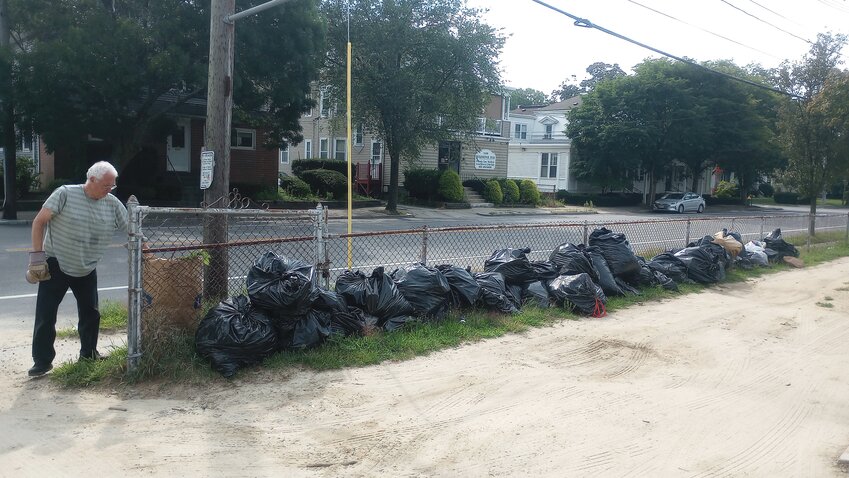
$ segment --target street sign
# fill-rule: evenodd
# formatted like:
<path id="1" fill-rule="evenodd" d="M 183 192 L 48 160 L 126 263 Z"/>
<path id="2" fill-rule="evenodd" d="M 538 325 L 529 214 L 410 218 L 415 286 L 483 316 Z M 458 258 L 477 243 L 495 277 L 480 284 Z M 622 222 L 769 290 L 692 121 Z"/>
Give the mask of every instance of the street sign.
<path id="1" fill-rule="evenodd" d="M 214 151 L 202 151 L 201 156 L 200 186 L 200 189 L 208 189 L 212 183 L 213 179 L 214 163 Z"/>

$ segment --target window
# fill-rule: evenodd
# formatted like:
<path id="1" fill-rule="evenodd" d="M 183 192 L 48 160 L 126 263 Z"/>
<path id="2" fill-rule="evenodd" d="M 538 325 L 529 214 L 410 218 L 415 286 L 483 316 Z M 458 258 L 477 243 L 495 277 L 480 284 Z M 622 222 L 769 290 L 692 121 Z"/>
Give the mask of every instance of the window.
<path id="1" fill-rule="evenodd" d="M 346 148 L 346 139 L 335 139 L 334 144 L 334 159 L 342 161 L 346 160 L 347 153 Z"/>
<path id="2" fill-rule="evenodd" d="M 333 105 L 328 93 L 326 89 L 322 89 L 319 103 L 320 113 L 320 117 L 330 117 L 333 109 Z"/>
<path id="3" fill-rule="evenodd" d="M 31 132 L 23 131 L 19 131 L 17 134 L 16 142 L 21 151 L 28 152 L 33 151 L 33 136 Z"/>
<path id="4" fill-rule="evenodd" d="M 255 130 L 235 128 L 231 133 L 231 148 L 236 149 L 255 149 L 255 137 L 256 133 Z"/>
<path id="5" fill-rule="evenodd" d="M 328 146 L 329 148 L 329 142 L 327 138 L 320 138 L 320 143 L 319 158 L 322 159 L 328 159 L 329 155 Z"/>
<path id="6" fill-rule="evenodd" d="M 280 163 L 283 164 L 288 164 L 289 162 L 289 146 L 287 145 L 282 145 L 280 149 L 279 148 L 279 153 Z"/>
<path id="7" fill-rule="evenodd" d="M 357 145 L 363 145 L 364 129 L 362 124 L 358 124 L 355 130 L 354 135 L 354 144 Z"/>
<path id="8" fill-rule="evenodd" d="M 376 142 L 372 142 L 371 149 L 371 161 L 373 164 L 382 162 L 382 143 L 378 141 L 374 141 Z"/>
<path id="9" fill-rule="evenodd" d="M 303 156 L 307 159 L 311 159 L 312 157 L 312 147 L 311 140 L 305 140 L 305 156 Z"/>
<path id="10" fill-rule="evenodd" d="M 553 125 L 549 124 L 548 124 L 546 125 L 545 126 L 545 132 L 543 138 L 544 139 L 552 139 L 553 131 Z"/>
<path id="11" fill-rule="evenodd" d="M 311 108 L 303 115 L 306 117 L 311 117 L 313 114 L 313 108 Z M 307 97 L 308 101 L 311 101 L 312 99 L 312 95 L 310 95 Z"/>
<path id="12" fill-rule="evenodd" d="M 514 125 L 514 138 L 517 139 L 527 139 L 527 125 L 525 124 L 520 124 L 518 123 Z"/>
<path id="13" fill-rule="evenodd" d="M 557 178 L 558 153 L 541 153 L 541 163 L 540 178 Z"/>

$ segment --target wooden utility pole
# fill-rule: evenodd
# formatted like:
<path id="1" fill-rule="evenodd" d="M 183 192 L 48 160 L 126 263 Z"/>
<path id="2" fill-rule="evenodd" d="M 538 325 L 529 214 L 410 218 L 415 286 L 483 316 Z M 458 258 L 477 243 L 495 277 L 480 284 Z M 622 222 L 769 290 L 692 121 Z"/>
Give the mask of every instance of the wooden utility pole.
<path id="1" fill-rule="evenodd" d="M 234 24 L 225 20 L 235 12 L 235 0 L 211 0 L 209 67 L 204 151 L 213 152 L 212 182 L 204 192 L 204 203 L 211 208 L 227 208 L 229 188 L 231 116 L 233 102 L 232 93 L 232 79 L 234 52 Z M 228 251 L 226 247 L 213 247 L 208 248 L 210 261 L 204 272 L 204 297 L 208 299 L 219 300 L 228 296 Z M 228 233 L 227 217 L 223 214 L 211 214 L 205 215 L 204 226 L 204 244 L 219 245 L 227 243 Z"/>
<path id="2" fill-rule="evenodd" d="M 14 107 L 12 83 L 12 62 L 11 28 L 7 0 L 0 0 L 0 52 L 5 51 L 9 62 L 0 73 L 0 91 L 4 92 L 0 98 L 0 125 L 2 125 L 2 143 L 4 150 L 4 186 L 5 201 L 3 205 L 3 219 L 10 220 L 17 219 L 16 197 L 17 193 L 16 186 L 16 145 L 14 115 Z"/>

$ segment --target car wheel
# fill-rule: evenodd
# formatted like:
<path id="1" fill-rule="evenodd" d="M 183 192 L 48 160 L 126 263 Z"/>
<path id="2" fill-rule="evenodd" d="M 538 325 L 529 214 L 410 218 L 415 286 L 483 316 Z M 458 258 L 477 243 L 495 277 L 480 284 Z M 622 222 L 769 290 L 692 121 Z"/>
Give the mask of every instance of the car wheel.
<path id="1" fill-rule="evenodd" d="M 677 211 L 680 215 L 681 214 L 684 212 L 684 207 L 683 205 L 679 205 Z"/>
<path id="2" fill-rule="evenodd" d="M 704 205 L 702 204 L 701 203 L 698 207 L 697 212 L 699 213 L 703 213 L 704 209 Z"/>

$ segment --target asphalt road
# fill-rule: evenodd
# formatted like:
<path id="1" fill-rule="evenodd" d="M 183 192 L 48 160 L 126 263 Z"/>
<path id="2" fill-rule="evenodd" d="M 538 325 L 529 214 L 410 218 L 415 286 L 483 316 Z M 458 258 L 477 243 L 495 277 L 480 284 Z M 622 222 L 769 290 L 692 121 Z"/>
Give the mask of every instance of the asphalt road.
<path id="1" fill-rule="evenodd" d="M 431 228 L 473 225 L 547 223 L 566 223 L 636 221 L 671 219 L 680 219 L 679 215 L 664 215 L 647 213 L 636 210 L 603 210 L 601 214 L 589 215 L 482 215 L 481 210 L 437 210 L 421 208 L 408 208 L 414 217 L 389 217 L 358 218 L 352 221 L 353 232 L 364 232 L 393 231 L 420 228 L 425 225 Z M 5 224 L 0 226 L 0 311 L 0 328 L 30 328 L 34 309 L 37 286 L 27 283 L 24 279 L 30 245 L 30 226 L 25 224 L 15 225 Z M 116 234 L 98 269 L 98 284 L 101 300 L 127 301 L 126 285 L 128 277 L 127 256 L 124 234 Z M 702 219 L 724 216 L 752 216 L 802 214 L 808 212 L 804 207 L 779 209 L 725 208 L 710 211 L 700 215 L 691 214 L 686 216 Z M 383 241 L 372 250 L 363 253 L 370 255 L 365 262 L 385 263 L 387 257 L 393 257 L 391 248 L 403 248 L 399 242 Z M 60 328 L 73 325 L 76 320 L 75 300 L 67 297 L 60 308 Z M 346 219 L 337 217 L 330 220 L 329 229 L 331 234 L 344 234 L 347 230 Z M 238 227 L 230 231 L 238 233 Z"/>

